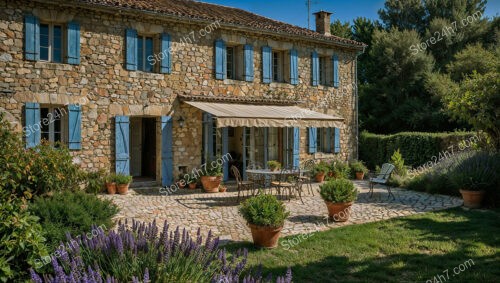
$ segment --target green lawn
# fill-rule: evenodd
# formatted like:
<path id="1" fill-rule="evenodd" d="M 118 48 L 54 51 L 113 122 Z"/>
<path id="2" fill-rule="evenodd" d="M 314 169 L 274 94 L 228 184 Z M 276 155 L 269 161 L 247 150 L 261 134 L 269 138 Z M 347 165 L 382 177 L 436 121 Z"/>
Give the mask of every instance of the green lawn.
<path id="1" fill-rule="evenodd" d="M 262 263 L 264 273 L 284 274 L 288 265 L 292 268 L 294 282 L 482 282 L 500 282 L 500 211 L 466 211 L 460 207 L 451 210 L 429 213 L 368 224 L 348 226 L 323 232 L 317 232 L 288 250 L 283 245 L 289 237 L 282 239 L 279 247 L 273 250 L 257 250 L 249 243 L 227 245 L 226 248 L 231 251 L 242 247 L 249 248 L 249 265 L 254 266 Z M 454 267 L 458 273 L 454 275 Z"/>

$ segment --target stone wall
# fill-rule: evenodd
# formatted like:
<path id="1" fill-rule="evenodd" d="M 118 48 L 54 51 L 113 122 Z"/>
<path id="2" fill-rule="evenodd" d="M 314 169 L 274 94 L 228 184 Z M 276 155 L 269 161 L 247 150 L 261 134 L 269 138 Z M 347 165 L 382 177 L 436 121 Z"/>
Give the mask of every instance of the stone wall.
<path id="1" fill-rule="evenodd" d="M 235 97 L 258 97 L 280 99 L 299 99 L 305 101 L 300 105 L 324 113 L 342 116 L 345 120 L 345 126 L 341 131 L 341 155 L 345 160 L 356 156 L 356 136 L 353 87 L 353 76 L 356 52 L 303 41 L 225 29 L 221 26 L 202 36 L 198 32 L 206 26 L 198 24 L 189 24 L 142 17 L 138 14 L 130 15 L 68 7 L 64 8 L 26 1 L 14 1 L 0 0 L 0 108 L 10 113 L 10 119 L 16 119 L 23 125 L 23 107 L 26 101 L 58 106 L 70 103 L 82 103 L 82 150 L 72 153 L 79 156 L 84 168 L 114 170 L 114 115 L 156 116 L 172 114 L 174 122 L 174 168 L 181 166 L 193 167 L 201 165 L 201 111 L 179 103 L 177 94 Z M 79 21 L 81 28 L 81 64 L 76 66 L 56 63 L 25 61 L 23 53 L 23 27 L 24 15 L 29 13 Z M 168 32 L 171 36 L 175 51 L 172 56 L 172 74 L 159 74 L 125 70 L 125 29 L 130 27 Z M 214 40 L 222 37 L 229 43 L 254 44 L 254 66 L 255 78 L 253 82 L 214 79 Z M 284 83 L 261 84 L 261 47 L 265 45 L 281 49 L 296 48 L 299 53 L 299 84 L 295 86 Z M 322 55 L 338 53 L 340 61 L 340 87 L 311 86 L 311 52 L 315 49 Z M 301 158 L 307 158 L 307 133 L 304 128 L 301 132 Z M 182 45 L 178 44 L 183 38 L 194 35 L 195 41 Z M 179 128 L 177 121 L 181 114 L 187 122 L 184 128 Z"/>

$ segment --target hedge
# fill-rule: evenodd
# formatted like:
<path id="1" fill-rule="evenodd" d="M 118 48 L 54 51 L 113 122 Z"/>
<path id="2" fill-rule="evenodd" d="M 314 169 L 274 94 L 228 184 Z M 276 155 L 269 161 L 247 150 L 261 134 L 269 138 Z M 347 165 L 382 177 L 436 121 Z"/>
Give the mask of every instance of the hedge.
<path id="1" fill-rule="evenodd" d="M 399 149 L 405 161 L 405 165 L 415 167 L 419 166 L 428 162 L 435 156 L 437 157 L 441 153 L 452 150 L 449 148 L 453 146 L 454 151 L 459 151 L 459 146 L 461 142 L 468 140 L 476 135 L 476 133 L 470 132 L 435 133 L 413 132 L 404 132 L 388 135 L 382 135 L 365 132 L 362 132 L 360 136 L 359 150 L 360 152 L 360 159 L 364 161 L 368 167 L 373 169 L 376 166 L 388 162 L 395 150 Z"/>

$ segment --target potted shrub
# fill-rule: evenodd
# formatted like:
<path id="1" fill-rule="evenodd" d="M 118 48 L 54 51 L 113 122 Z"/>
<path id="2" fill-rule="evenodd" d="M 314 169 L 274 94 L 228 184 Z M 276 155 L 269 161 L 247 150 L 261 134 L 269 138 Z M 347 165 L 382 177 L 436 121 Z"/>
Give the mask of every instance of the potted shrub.
<path id="1" fill-rule="evenodd" d="M 341 178 L 348 179 L 351 175 L 351 169 L 348 163 L 343 161 L 338 160 L 333 163 L 333 177 L 337 179 Z"/>
<path id="2" fill-rule="evenodd" d="M 188 185 L 189 189 L 193 190 L 196 189 L 197 185 L 197 180 L 195 179 L 191 179 L 188 181 Z"/>
<path id="3" fill-rule="evenodd" d="M 357 180 L 363 180 L 366 173 L 368 173 L 368 169 L 367 168 L 363 163 L 362 161 L 355 161 L 350 164 L 351 168 L 351 170 L 355 172 L 356 181 Z"/>
<path id="4" fill-rule="evenodd" d="M 259 195 L 249 198 L 240 205 L 239 212 L 247 222 L 248 226 L 250 227 L 254 244 L 259 247 L 274 248 L 277 246 L 279 237 L 285 221 L 289 214 L 286 210 L 284 204 L 277 200 L 275 196 L 271 195 L 259 194 Z"/>
<path id="5" fill-rule="evenodd" d="M 320 194 L 326 205 L 328 210 L 329 217 L 338 222 L 344 222 L 348 220 L 350 215 L 350 208 L 355 200 L 357 196 L 357 191 L 353 184 L 351 180 L 345 179 L 335 179 L 326 182 L 320 186 Z"/>
<path id="6" fill-rule="evenodd" d="M 187 183 L 186 182 L 185 177 L 184 179 L 184 174 L 180 173 L 182 174 L 179 174 L 178 178 L 177 185 L 180 189 L 183 189 Z"/>
<path id="7" fill-rule="evenodd" d="M 466 154 L 464 158 L 455 168 L 450 174 L 449 179 L 456 189 L 457 187 L 463 198 L 464 206 L 470 208 L 476 208 L 480 207 L 486 191 L 487 190 L 495 187 L 496 174 L 497 174 L 495 166 L 496 159 L 494 155 L 486 152 L 475 152 Z"/>
<path id="8" fill-rule="evenodd" d="M 110 174 L 106 176 L 105 184 L 108 194 L 115 194 L 117 189 L 115 180 L 116 176 L 115 174 Z"/>
<path id="9" fill-rule="evenodd" d="M 219 187 L 219 192 L 226 192 L 227 188 L 225 184 L 222 182 L 221 183 Z"/>
<path id="10" fill-rule="evenodd" d="M 326 174 L 329 172 L 329 168 L 327 164 L 323 162 L 319 162 L 321 163 L 316 164 L 313 169 L 313 174 L 315 177 L 316 182 L 323 182 Z"/>
<path id="11" fill-rule="evenodd" d="M 132 181 L 132 176 L 123 174 L 116 174 L 115 179 L 117 190 L 119 194 L 126 194 L 128 191 L 129 186 Z"/>
<path id="12" fill-rule="evenodd" d="M 281 163 L 275 160 L 271 160 L 267 162 L 267 164 L 270 170 L 273 171 L 280 170 L 281 168 Z"/>
<path id="13" fill-rule="evenodd" d="M 222 169 L 222 165 L 220 165 L 216 162 L 211 162 L 217 164 L 214 166 L 210 166 L 210 169 L 208 165 L 204 176 L 201 176 L 201 182 L 204 190 L 209 193 L 217 193 L 219 190 L 219 186 L 222 181 L 222 175 L 223 177 Z"/>

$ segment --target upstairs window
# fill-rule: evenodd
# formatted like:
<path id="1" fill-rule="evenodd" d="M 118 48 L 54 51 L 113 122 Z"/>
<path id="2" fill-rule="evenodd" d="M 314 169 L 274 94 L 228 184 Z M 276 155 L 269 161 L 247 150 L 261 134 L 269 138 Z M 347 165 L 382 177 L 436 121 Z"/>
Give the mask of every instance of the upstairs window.
<path id="1" fill-rule="evenodd" d="M 50 24 L 45 24 L 41 23 L 40 26 L 40 60 L 59 63 L 63 63 L 63 29 L 62 25 Z"/>
<path id="2" fill-rule="evenodd" d="M 234 80 L 243 80 L 244 54 L 243 45 L 238 45 L 234 46 L 226 46 L 226 78 Z"/>
<path id="3" fill-rule="evenodd" d="M 273 49 L 272 56 L 272 66 L 273 82 L 284 82 L 285 61 L 284 58 L 285 56 L 283 51 L 274 51 Z"/>
<path id="4" fill-rule="evenodd" d="M 148 72 L 153 72 L 155 64 L 153 59 L 152 61 L 151 58 L 154 58 L 154 41 L 153 37 L 144 36 L 138 35 L 137 48 L 137 55 L 138 65 L 137 69 L 141 71 Z"/>
<path id="5" fill-rule="evenodd" d="M 331 57 L 323 56 L 319 58 L 319 84 L 322 85 L 327 86 L 331 86 L 332 82 L 331 81 L 331 70 L 332 68 Z"/>

